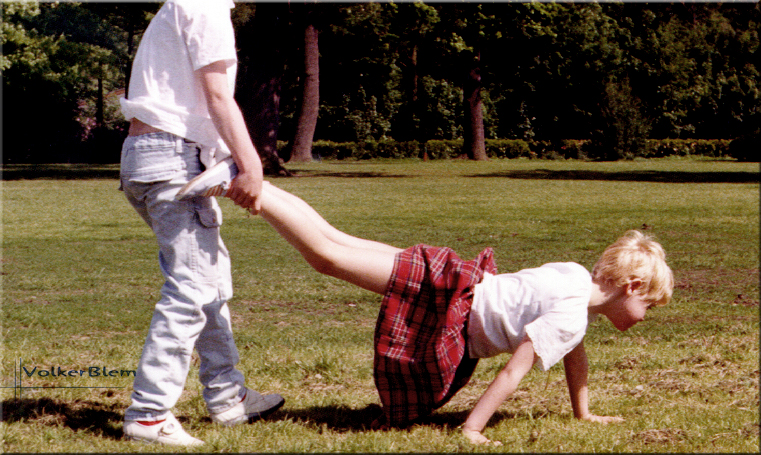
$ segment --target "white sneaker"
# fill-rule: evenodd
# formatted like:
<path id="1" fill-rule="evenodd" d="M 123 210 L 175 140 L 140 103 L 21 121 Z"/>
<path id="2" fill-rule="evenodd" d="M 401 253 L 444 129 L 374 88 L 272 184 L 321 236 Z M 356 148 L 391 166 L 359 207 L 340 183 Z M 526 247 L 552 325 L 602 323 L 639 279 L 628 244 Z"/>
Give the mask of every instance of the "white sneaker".
<path id="1" fill-rule="evenodd" d="M 171 413 L 164 422 L 153 425 L 145 425 L 133 420 L 124 421 L 123 430 L 124 434 L 127 439 L 151 443 L 157 443 L 178 446 L 198 446 L 204 444 L 204 442 L 191 436 L 185 432 L 180 424 Z"/>
<path id="2" fill-rule="evenodd" d="M 245 422 L 251 422 L 266 417 L 274 412 L 282 406 L 285 400 L 278 394 L 274 394 L 262 395 L 252 389 L 247 389 L 245 398 L 231 409 L 220 413 L 212 414 L 211 419 L 215 422 L 224 425 L 230 426 Z"/>
<path id="3" fill-rule="evenodd" d="M 238 169 L 232 157 L 228 157 L 203 172 L 189 181 L 176 195 L 176 199 L 180 200 L 192 197 L 199 196 L 209 197 L 214 196 L 223 196 L 229 189 L 232 181 L 238 173 Z"/>

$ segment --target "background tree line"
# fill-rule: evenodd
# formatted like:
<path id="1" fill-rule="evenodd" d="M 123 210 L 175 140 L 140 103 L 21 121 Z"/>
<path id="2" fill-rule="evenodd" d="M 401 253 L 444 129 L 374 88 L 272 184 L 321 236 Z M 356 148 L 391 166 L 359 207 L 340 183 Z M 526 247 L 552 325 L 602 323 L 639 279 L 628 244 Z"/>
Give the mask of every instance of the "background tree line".
<path id="1" fill-rule="evenodd" d="M 638 155 L 647 139 L 732 139 L 748 153 L 759 153 L 759 28 L 761 14 L 758 3 L 667 4 L 563 3 L 383 3 L 242 3 L 233 10 L 240 58 L 237 97 L 269 172 L 283 172 L 281 161 L 311 159 L 313 141 L 352 143 L 461 141 L 462 153 L 474 159 L 486 158 L 485 141 L 495 139 L 541 142 L 560 150 L 569 139 L 584 141 L 584 157 L 614 160 Z M 3 163 L 58 162 L 117 162 L 126 125 L 119 113 L 117 98 L 106 94 L 126 86 L 131 60 L 141 35 L 160 3 L 10 3 L 2 3 L 3 146 Z"/>

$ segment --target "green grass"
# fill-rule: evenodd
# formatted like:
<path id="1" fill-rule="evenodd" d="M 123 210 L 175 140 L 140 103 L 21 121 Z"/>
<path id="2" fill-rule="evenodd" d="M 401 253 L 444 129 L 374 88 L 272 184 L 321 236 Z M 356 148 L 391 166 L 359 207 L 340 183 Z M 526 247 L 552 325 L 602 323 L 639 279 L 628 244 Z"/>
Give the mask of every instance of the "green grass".
<path id="1" fill-rule="evenodd" d="M 340 230 L 403 247 L 420 242 L 454 247 L 463 258 L 472 258 L 487 245 L 494 248 L 501 273 L 554 261 L 575 261 L 591 268 L 602 249 L 628 229 L 645 228 L 664 245 L 677 282 L 671 305 L 651 311 L 647 320 L 622 334 L 602 319 L 589 329 L 586 344 L 590 359 L 590 400 L 593 413 L 624 416 L 625 423 L 603 426 L 573 420 L 561 364 L 544 373 L 534 369 L 492 419 L 484 434 L 505 444 L 498 449 L 467 445 L 456 429 L 508 356 L 482 360 L 470 384 L 432 417 L 431 424 L 379 433 L 367 428 L 380 409 L 372 378 L 372 338 L 380 297 L 313 271 L 266 223 L 223 200 L 223 236 L 232 254 L 236 295 L 230 303 L 242 369 L 251 388 L 283 394 L 287 404 L 269 420 L 235 428 L 218 428 L 207 418 L 195 365 L 175 413 L 189 432 L 209 443 L 199 451 L 264 452 L 758 452 L 759 444 L 759 164 L 687 159 L 665 159 L 610 163 L 520 160 L 328 162 L 289 166 L 298 177 L 274 180 L 275 184 L 304 198 Z M 23 380 L 23 386 L 56 388 L 13 389 L 19 358 L 28 367 L 135 369 L 161 283 L 153 235 L 124 200 L 115 179 L 15 180 L 3 182 L 2 335 L 0 374 L 2 389 L 2 452 L 151 452 L 186 451 L 122 441 L 120 420 L 129 402 L 132 378 L 38 377 Z"/>

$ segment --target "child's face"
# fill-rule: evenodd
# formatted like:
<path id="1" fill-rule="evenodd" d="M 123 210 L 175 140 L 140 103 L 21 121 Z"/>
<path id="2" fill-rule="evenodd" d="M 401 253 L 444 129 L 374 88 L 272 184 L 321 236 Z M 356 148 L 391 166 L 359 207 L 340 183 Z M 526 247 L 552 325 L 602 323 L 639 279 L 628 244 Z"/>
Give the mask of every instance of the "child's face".
<path id="1" fill-rule="evenodd" d="M 639 293 L 635 292 L 625 292 L 621 297 L 618 305 L 615 305 L 615 309 L 606 315 L 618 330 L 625 331 L 640 321 L 644 320 L 647 309 L 652 305 L 647 301 Z"/>

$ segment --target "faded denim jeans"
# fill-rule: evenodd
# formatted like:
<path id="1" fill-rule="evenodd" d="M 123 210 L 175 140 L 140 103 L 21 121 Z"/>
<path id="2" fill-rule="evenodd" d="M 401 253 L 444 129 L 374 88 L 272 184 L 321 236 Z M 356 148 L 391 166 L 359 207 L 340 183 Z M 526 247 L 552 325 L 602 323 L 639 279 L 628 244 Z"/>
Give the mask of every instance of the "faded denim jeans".
<path id="1" fill-rule="evenodd" d="M 199 146 L 169 133 L 152 133 L 127 138 L 123 146 L 121 160 L 121 186 L 128 200 L 153 231 L 158 241 L 160 269 L 165 279 L 160 298 L 155 308 L 133 385 L 132 402 L 125 414 L 125 420 L 163 420 L 177 402 L 184 388 L 194 347 L 198 351 L 200 360 L 199 377 L 204 387 L 203 396 L 209 411 L 213 413 L 225 411 L 239 402 L 245 394 L 244 377 L 235 367 L 240 359 L 233 338 L 227 301 L 233 296 L 229 254 L 220 237 L 221 212 L 215 198 L 196 197 L 186 201 L 175 201 L 175 195 L 184 184 L 203 170 L 199 157 Z"/>

